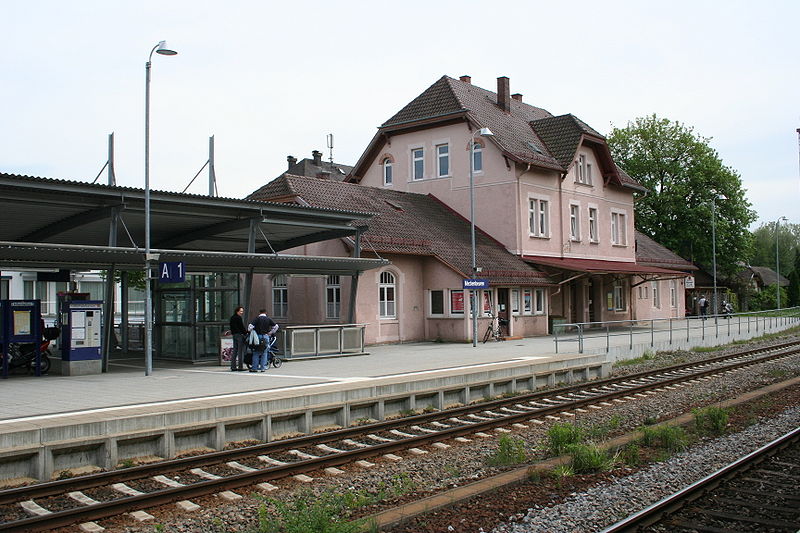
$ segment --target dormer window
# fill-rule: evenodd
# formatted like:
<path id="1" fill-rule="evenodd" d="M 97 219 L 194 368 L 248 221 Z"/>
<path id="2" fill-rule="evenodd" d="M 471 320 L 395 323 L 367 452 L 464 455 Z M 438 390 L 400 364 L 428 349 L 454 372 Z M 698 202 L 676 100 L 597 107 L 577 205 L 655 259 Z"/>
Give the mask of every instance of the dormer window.
<path id="1" fill-rule="evenodd" d="M 575 163 L 576 177 L 576 182 L 582 184 L 591 185 L 592 181 L 592 164 L 588 162 L 585 154 L 580 154 Z"/>
<path id="2" fill-rule="evenodd" d="M 383 160 L 383 181 L 385 186 L 391 186 L 393 181 L 393 176 L 392 172 L 393 170 L 392 165 L 392 161 L 389 157 Z"/>

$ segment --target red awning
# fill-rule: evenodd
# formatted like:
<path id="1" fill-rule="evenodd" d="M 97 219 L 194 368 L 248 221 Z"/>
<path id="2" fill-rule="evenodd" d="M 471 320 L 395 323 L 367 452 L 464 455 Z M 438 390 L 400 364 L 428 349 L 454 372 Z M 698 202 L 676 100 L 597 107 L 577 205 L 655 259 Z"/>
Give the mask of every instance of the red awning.
<path id="1" fill-rule="evenodd" d="M 684 271 L 674 270 L 638 264 L 634 262 L 612 261 L 572 258 L 563 258 L 540 256 L 530 256 L 524 255 L 520 257 L 525 261 L 535 265 L 539 265 L 549 267 L 553 267 L 565 270 L 575 271 L 599 274 L 606 273 L 649 274 L 667 274 L 675 276 L 685 275 Z"/>

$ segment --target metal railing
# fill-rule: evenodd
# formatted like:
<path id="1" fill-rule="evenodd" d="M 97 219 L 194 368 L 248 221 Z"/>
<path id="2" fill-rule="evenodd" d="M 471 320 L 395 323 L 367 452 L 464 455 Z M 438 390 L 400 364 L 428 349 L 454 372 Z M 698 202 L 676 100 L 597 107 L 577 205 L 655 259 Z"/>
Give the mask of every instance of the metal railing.
<path id="1" fill-rule="evenodd" d="M 720 333 L 727 336 L 734 334 L 766 332 L 800 323 L 800 307 L 782 308 L 783 309 L 741 313 L 721 314 L 680 318 L 641 319 L 595 322 L 553 324 L 553 334 L 555 346 L 555 352 L 559 354 L 559 343 L 577 342 L 578 352 L 583 354 L 585 342 L 590 339 L 605 338 L 605 348 L 608 353 L 611 347 L 611 337 L 628 336 L 630 350 L 634 345 L 634 337 L 641 338 L 649 335 L 651 347 L 655 345 L 656 336 L 672 344 L 677 335 L 683 336 L 685 331 L 686 341 L 690 341 L 692 331 L 699 331 L 699 337 L 702 341 L 708 336 L 720 337 Z"/>
<path id="2" fill-rule="evenodd" d="M 328 325 L 303 325 L 282 327 L 278 333 L 278 344 L 281 348 L 283 357 L 287 359 L 327 355 L 348 354 L 364 354 L 364 341 L 366 324 L 330 324 Z"/>

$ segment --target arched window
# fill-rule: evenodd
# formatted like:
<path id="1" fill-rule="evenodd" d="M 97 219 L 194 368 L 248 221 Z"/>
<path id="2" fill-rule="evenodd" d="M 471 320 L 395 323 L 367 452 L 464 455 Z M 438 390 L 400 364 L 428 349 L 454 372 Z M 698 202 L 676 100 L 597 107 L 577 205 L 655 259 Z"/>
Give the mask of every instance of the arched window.
<path id="1" fill-rule="evenodd" d="M 281 274 L 282 275 L 275 275 L 272 279 L 272 293 L 273 315 L 275 317 L 285 318 L 288 317 L 288 293 L 287 280 L 285 275 Z"/>
<path id="2" fill-rule="evenodd" d="M 380 273 L 379 285 L 380 318 L 396 318 L 396 283 L 394 274 L 387 271 Z"/>
<path id="3" fill-rule="evenodd" d="M 392 160 L 389 158 L 385 158 L 383 161 L 383 177 L 384 185 L 387 186 L 392 185 L 393 181 L 393 173 Z"/>

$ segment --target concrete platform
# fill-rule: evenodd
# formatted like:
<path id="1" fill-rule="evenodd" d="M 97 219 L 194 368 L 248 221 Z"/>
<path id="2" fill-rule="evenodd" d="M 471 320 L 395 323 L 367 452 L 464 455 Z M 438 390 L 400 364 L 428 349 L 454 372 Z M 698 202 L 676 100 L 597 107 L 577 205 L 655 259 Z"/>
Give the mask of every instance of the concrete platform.
<path id="1" fill-rule="evenodd" d="M 633 342 L 628 333 L 584 339 L 582 355 L 574 338 L 560 336 L 557 355 L 552 336 L 472 345 L 424 343 L 369 347 L 369 355 L 287 361 L 282 368 L 264 373 L 231 372 L 225 367 L 157 364 L 151 376 L 144 376 L 144 362 L 137 358 L 112 360 L 109 373 L 89 376 L 16 376 L 0 382 L 0 480 L 47 479 L 71 472 L 113 468 L 130 462 L 170 458 L 198 450 L 218 450 L 232 443 L 271 440 L 395 416 L 428 408 L 440 409 L 498 395 L 607 376 L 615 359 L 637 356 L 647 350 L 717 344 L 764 334 L 766 325 L 743 330 L 735 327 L 695 328 L 697 321 L 675 321 L 673 332 L 637 327 Z M 768 327 L 773 332 L 797 324 L 796 320 Z"/>

